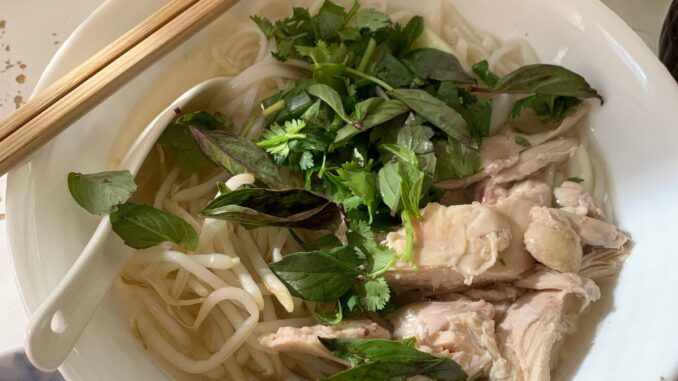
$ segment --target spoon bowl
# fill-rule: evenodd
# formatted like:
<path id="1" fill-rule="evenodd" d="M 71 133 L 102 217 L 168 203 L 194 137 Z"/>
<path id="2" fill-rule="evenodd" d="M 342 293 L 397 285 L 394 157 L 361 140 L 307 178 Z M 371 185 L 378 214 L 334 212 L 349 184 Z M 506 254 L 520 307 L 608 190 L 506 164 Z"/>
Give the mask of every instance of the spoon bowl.
<path id="1" fill-rule="evenodd" d="M 126 262 L 133 252 L 116 234 L 110 234 L 112 230 L 109 216 L 105 215 L 102 219 L 86 246 L 65 276 L 31 317 L 26 334 L 26 352 L 31 362 L 38 368 L 45 371 L 51 371 L 58 368 L 71 351 L 102 300 L 123 268 Z M 134 177 L 165 128 L 176 116 L 176 109 L 187 111 L 210 110 L 227 96 L 228 78 L 212 78 L 193 87 L 178 98 L 162 112 L 142 131 L 121 163 L 119 170 L 129 170 Z"/>

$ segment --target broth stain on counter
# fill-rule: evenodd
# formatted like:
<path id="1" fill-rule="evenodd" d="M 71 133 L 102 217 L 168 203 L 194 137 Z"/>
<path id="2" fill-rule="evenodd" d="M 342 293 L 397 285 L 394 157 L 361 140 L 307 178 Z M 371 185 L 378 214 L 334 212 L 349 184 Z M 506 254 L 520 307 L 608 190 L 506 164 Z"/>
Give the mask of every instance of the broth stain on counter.
<path id="1" fill-rule="evenodd" d="M 25 71 L 28 65 L 20 60 L 15 59 L 11 54 L 16 54 L 11 47 L 5 36 L 10 29 L 6 20 L 0 20 L 0 102 L 0 114 L 8 113 L 12 111 L 11 106 L 13 104 L 16 110 L 25 103 L 24 94 L 24 88 L 27 84 L 27 78 Z"/>

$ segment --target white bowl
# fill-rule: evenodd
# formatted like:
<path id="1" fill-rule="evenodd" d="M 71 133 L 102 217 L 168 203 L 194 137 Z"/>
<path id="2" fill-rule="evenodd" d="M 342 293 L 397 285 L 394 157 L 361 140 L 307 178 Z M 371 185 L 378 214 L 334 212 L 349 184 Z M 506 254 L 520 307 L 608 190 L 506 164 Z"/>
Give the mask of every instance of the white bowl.
<path id="1" fill-rule="evenodd" d="M 482 0 L 454 0 L 454 4 L 472 22 L 496 35 L 526 37 L 533 45 L 543 62 L 562 64 L 584 75 L 607 99 L 604 107 L 595 109 L 590 119 L 610 175 L 611 193 L 620 227 L 631 233 L 635 246 L 614 290 L 592 307 L 582 320 L 580 330 L 570 341 L 580 345 L 570 345 L 555 379 L 602 380 L 674 380 L 678 375 L 678 331 L 674 325 L 678 314 L 678 258 L 670 244 L 678 230 L 678 200 L 673 193 L 678 184 L 678 96 L 678 86 L 636 34 L 602 4 L 594 0 L 524 0 L 504 1 Z M 208 39 L 217 38 L 222 18 L 130 83 L 10 173 L 8 181 L 7 225 L 12 258 L 23 300 L 29 311 L 34 311 L 69 268 L 96 226 L 96 220 L 74 204 L 66 188 L 66 174 L 72 170 L 87 172 L 113 168 L 126 144 L 112 149 L 112 143 L 122 135 L 128 141 L 167 104 L 192 85 L 206 78 L 207 53 L 189 54 Z M 109 294 L 61 370 L 68 381 L 161 380 L 168 379 L 135 343 Z M 42 76 L 37 88 L 43 88 L 166 2 L 162 0 L 110 0 L 89 17 L 61 48 Z M 172 78 L 159 77 L 172 67 Z M 241 11 L 252 3 L 244 1 L 238 7 Z"/>

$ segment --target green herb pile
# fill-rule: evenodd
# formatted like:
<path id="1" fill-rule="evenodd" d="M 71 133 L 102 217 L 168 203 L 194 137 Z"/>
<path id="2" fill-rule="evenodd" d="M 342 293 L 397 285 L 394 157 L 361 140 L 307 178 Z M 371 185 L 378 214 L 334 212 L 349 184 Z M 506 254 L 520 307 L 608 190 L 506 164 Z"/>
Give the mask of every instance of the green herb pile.
<path id="1" fill-rule="evenodd" d="M 233 174 L 252 173 L 257 179 L 256 186 L 231 191 L 219 183 L 220 194 L 201 211 L 201 216 L 238 222 L 249 228 L 273 226 L 288 227 L 305 251 L 291 254 L 269 265 L 295 296 L 317 303 L 316 316 L 327 323 L 337 323 L 351 315 L 386 313 L 395 308 L 389 287 L 382 275 L 397 259 L 416 265 L 413 260 L 414 226 L 420 218 L 420 208 L 441 198 L 436 182 L 466 177 L 480 170 L 478 147 L 489 134 L 493 94 L 522 94 L 511 111 L 514 118 L 528 108 L 543 119 L 557 122 L 570 115 L 584 98 L 603 98 L 579 75 L 556 65 L 528 65 L 500 78 L 490 71 L 487 61 L 476 62 L 468 72 L 453 54 L 417 45 L 424 28 L 424 19 L 415 16 L 404 25 L 393 23 L 388 16 L 375 10 L 361 8 L 357 2 L 348 10 L 327 0 L 313 17 L 305 8 L 294 8 L 291 17 L 275 22 L 255 15 L 252 19 L 278 46 L 273 54 L 278 60 L 301 59 L 312 65 L 312 74 L 293 82 L 289 88 L 261 102 L 266 130 L 256 141 L 231 134 L 232 121 L 224 115 L 201 112 L 180 115 L 165 131 L 158 142 L 188 171 L 199 171 L 216 165 Z M 197 234 L 187 222 L 169 213 L 126 201 L 136 188 L 130 172 L 107 172 L 93 175 L 69 174 L 69 186 L 74 199 L 92 214 L 110 213 L 114 231 L 130 246 L 143 249 L 168 240 L 190 250 L 197 248 Z M 356 367 L 328 378 L 332 380 L 400 378 L 421 373 L 438 380 L 457 380 L 466 377 L 455 363 L 414 351 L 410 342 L 336 340 L 323 342 L 338 356 L 347 359 Z M 406 233 L 406 250 L 398 254 L 380 244 L 374 236 L 403 226 Z M 295 229 L 320 230 L 319 239 L 304 241 Z M 515 143 L 529 145 L 525 138 Z"/>

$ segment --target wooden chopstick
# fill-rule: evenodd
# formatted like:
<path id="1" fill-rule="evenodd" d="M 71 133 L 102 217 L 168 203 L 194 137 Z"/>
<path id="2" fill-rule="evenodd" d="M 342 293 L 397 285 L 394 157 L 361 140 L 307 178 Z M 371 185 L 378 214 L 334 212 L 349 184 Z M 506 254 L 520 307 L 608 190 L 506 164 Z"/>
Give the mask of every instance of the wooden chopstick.
<path id="1" fill-rule="evenodd" d="M 14 165 L 51 139 L 68 126 L 98 104 L 156 60 L 199 30 L 232 6 L 238 0 L 174 0 L 100 52 L 75 69 L 12 114 L 0 124 L 0 174 L 4 174 Z"/>
<path id="2" fill-rule="evenodd" d="M 90 77 L 171 20 L 196 2 L 198 0 L 174 0 L 169 3 L 90 58 L 51 85 L 41 93 L 33 97 L 17 111 L 10 115 L 0 123 L 0 140 L 4 139 L 19 128 L 73 89 L 81 84 Z"/>

